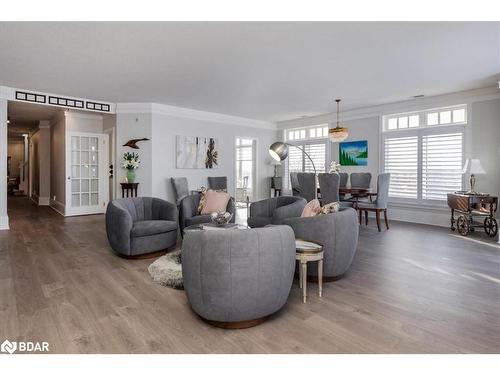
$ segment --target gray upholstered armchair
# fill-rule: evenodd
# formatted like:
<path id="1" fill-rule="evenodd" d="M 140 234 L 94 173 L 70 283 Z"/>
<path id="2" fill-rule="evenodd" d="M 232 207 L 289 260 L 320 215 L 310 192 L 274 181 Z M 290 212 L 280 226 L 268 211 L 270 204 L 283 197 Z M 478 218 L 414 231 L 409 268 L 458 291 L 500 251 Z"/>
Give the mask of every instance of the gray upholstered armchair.
<path id="1" fill-rule="evenodd" d="M 106 214 L 106 230 L 108 239 L 111 246 L 117 253 L 127 256 L 135 256 L 166 249 L 175 246 L 177 238 L 177 209 L 174 204 L 158 198 L 144 197 L 133 198 L 115 199 L 108 204 Z"/>
<path id="2" fill-rule="evenodd" d="M 260 323 L 285 305 L 293 282 L 295 263 L 295 244 L 293 232 L 288 226 L 271 226 L 267 228 L 212 231 L 194 230 L 186 231 L 182 247 L 182 270 L 186 295 L 194 312 L 213 325 L 226 328 L 247 328 Z"/>
<path id="3" fill-rule="evenodd" d="M 339 212 L 323 215 L 319 215 L 312 217 L 291 218 L 283 220 L 283 224 L 291 226 L 295 234 L 295 238 L 320 242 L 323 246 L 324 253 L 323 276 L 325 281 L 331 281 L 336 279 L 343 275 L 348 269 L 352 262 L 357 249 L 359 228 L 356 211 L 351 208 L 341 208 Z M 307 274 L 317 278 L 317 267 L 311 263 L 308 266 Z"/>
<path id="4" fill-rule="evenodd" d="M 293 196 L 281 196 L 279 197 L 271 198 L 255 202 L 250 205 L 250 214 L 247 221 L 248 225 L 253 228 L 258 227 L 263 227 L 269 224 L 282 224 L 283 219 L 293 217 L 300 217 L 307 202 L 304 198 Z"/>
<path id="5" fill-rule="evenodd" d="M 211 219 L 210 215 L 200 215 L 198 212 L 198 208 L 201 196 L 201 194 L 197 193 L 186 197 L 180 202 L 179 213 L 179 221 L 181 233 L 183 236 L 184 228 L 195 224 L 210 223 Z M 227 205 L 226 211 L 233 214 L 231 221 L 233 223 L 235 222 L 236 210 L 235 202 L 233 197 L 231 197 Z"/>

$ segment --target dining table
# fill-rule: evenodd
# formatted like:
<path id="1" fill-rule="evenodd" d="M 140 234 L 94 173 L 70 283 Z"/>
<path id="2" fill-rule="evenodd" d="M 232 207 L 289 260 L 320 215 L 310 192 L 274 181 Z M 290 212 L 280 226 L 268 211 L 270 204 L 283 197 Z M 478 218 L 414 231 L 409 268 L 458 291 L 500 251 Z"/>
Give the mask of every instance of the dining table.
<path id="1" fill-rule="evenodd" d="M 355 208 L 357 207 L 359 198 L 364 198 L 368 197 L 371 202 L 373 196 L 377 194 L 371 192 L 371 188 L 357 187 L 340 187 L 339 190 L 339 194 L 342 195 L 350 195 L 350 197 L 349 201 L 353 201 L 353 207 Z M 318 186 L 318 193 L 320 196 L 320 189 Z"/>

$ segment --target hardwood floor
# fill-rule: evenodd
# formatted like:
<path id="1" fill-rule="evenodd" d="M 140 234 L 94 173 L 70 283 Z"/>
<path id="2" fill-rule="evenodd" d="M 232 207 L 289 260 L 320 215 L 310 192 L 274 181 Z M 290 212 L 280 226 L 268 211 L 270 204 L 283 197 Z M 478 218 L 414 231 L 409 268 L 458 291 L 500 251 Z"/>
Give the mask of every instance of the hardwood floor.
<path id="1" fill-rule="evenodd" d="M 124 259 L 112 253 L 107 243 L 103 215 L 65 218 L 46 207 L 36 207 L 25 198 L 9 198 L 10 231 L 0 231 L 0 339 L 40 341 L 49 341 L 51 353 L 500 353 L 500 247 L 478 233 L 471 239 L 463 239 L 444 228 L 391 222 L 391 230 L 378 233 L 376 226 L 361 226 L 359 248 L 350 272 L 344 279 L 323 285 L 323 298 L 317 298 L 317 284 L 309 283 L 310 293 L 307 304 L 302 303 L 300 290 L 296 281 L 285 308 L 262 325 L 244 330 L 223 330 L 204 323 L 190 309 L 184 292 L 157 285 L 151 279 L 146 269 L 153 259 L 136 260 Z"/>

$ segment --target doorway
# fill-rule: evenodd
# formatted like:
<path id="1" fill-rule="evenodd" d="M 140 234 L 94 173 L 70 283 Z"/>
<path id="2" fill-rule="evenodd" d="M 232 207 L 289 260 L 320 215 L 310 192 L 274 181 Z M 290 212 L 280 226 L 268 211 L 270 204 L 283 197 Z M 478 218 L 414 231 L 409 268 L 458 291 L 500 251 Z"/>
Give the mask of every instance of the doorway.
<path id="1" fill-rule="evenodd" d="M 66 132 L 66 209 L 65 216 L 70 216 L 91 214 L 104 213 L 109 194 L 109 184 L 107 167 L 109 162 L 109 156 L 108 135 L 97 133 Z"/>
<path id="2" fill-rule="evenodd" d="M 256 140 L 251 138 L 237 137 L 235 140 L 235 182 L 235 194 L 237 207 L 245 207 L 256 198 Z"/>

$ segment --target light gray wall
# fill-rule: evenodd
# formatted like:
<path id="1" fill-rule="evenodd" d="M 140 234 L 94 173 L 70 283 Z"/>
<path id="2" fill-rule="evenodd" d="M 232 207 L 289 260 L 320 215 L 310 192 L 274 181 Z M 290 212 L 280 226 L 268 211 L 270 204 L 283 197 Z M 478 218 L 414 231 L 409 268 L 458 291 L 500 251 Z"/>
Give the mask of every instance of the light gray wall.
<path id="1" fill-rule="evenodd" d="M 270 144 L 278 139 L 279 132 L 274 129 L 267 129 L 235 125 L 195 119 L 183 118 L 159 114 L 153 114 L 152 140 L 153 152 L 152 195 L 174 202 L 174 196 L 170 180 L 171 177 L 187 177 L 191 191 L 207 184 L 207 176 L 228 176 L 228 191 L 234 195 L 235 183 L 235 137 L 245 137 L 255 139 L 257 144 L 256 155 L 257 174 L 256 178 L 257 192 L 256 199 L 269 197 L 269 184 L 268 177 L 273 175 L 273 168 L 270 164 L 270 158 L 267 150 Z M 217 169 L 176 169 L 176 135 L 208 137 L 213 137 L 218 139 L 219 164 Z"/>
<path id="2" fill-rule="evenodd" d="M 469 124 L 470 128 L 467 134 L 469 142 L 470 148 L 468 157 L 480 159 L 482 165 L 486 172 L 486 175 L 476 175 L 476 190 L 482 192 L 486 192 L 500 197 L 500 100 L 491 100 L 489 101 L 472 103 L 469 116 Z"/>
<path id="3" fill-rule="evenodd" d="M 372 188 L 376 188 L 377 176 L 379 172 L 380 138 L 379 123 L 379 116 L 353 120 L 343 122 L 341 126 L 346 126 L 349 130 L 349 136 L 347 141 L 368 140 L 368 166 L 343 166 L 342 171 L 347 173 L 360 172 L 370 172 L 372 175 L 372 179 L 371 184 Z M 331 160 L 339 162 L 339 143 L 331 143 Z"/>
<path id="4" fill-rule="evenodd" d="M 24 142 L 22 138 L 17 137 L 13 139 L 9 138 L 8 143 L 8 156 L 11 157 L 11 171 L 10 178 L 16 178 L 20 176 L 20 168 L 19 170 L 20 163 L 24 161 Z"/>
<path id="5" fill-rule="evenodd" d="M 152 114 L 119 113 L 116 117 L 116 162 L 115 171 L 117 190 L 117 197 L 121 197 L 121 191 L 119 191 L 119 183 L 126 181 L 126 171 L 121 166 L 122 157 L 125 152 L 134 152 L 138 153 L 141 161 L 141 165 L 136 171 L 136 182 L 139 182 L 138 195 L 143 196 L 152 196 L 152 141 L 145 141 L 138 143 L 139 149 L 133 149 L 129 147 L 123 147 L 124 144 L 131 139 L 144 138 L 152 139 Z"/>

